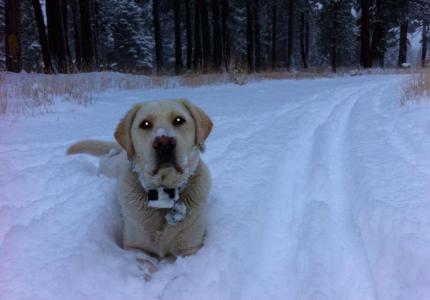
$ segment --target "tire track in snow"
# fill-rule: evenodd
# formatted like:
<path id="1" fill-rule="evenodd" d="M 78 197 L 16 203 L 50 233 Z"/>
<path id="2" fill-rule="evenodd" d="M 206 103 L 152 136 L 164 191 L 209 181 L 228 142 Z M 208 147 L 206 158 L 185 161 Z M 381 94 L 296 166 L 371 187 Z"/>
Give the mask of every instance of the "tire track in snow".
<path id="1" fill-rule="evenodd" d="M 262 251 L 262 264 L 257 271 L 261 274 L 273 276 L 285 276 L 287 283 L 283 286 L 279 286 L 284 295 L 288 295 L 294 299 L 371 299 L 376 297 L 363 248 L 352 219 L 349 206 L 348 173 L 347 159 L 348 154 L 342 144 L 348 140 L 349 117 L 356 103 L 373 93 L 378 86 L 374 84 L 369 87 L 359 86 L 340 90 L 337 96 L 340 100 L 334 106 L 322 119 L 320 123 L 313 121 L 313 128 L 306 133 L 302 133 L 303 137 L 295 146 L 296 153 L 288 153 L 279 170 L 273 186 L 271 207 L 263 218 L 269 220 L 265 227 L 266 231 Z M 263 258 L 271 256 L 272 264 L 266 265 Z M 346 295 L 338 293 L 346 290 L 351 291 Z M 281 226 L 286 231 L 278 231 Z"/>
<path id="2" fill-rule="evenodd" d="M 373 108 L 369 110 L 365 101 L 358 102 L 356 110 L 362 112 L 352 115 L 353 133 L 357 136 L 361 135 L 361 139 L 353 139 L 350 144 L 354 150 L 351 161 L 355 163 L 353 167 L 353 177 L 357 179 L 354 203 L 354 219 L 361 233 L 366 250 L 373 277 L 378 279 L 375 283 L 380 299 L 427 299 L 430 294 L 429 248 L 430 244 L 430 230 L 428 193 L 430 186 L 428 151 L 430 145 L 429 132 L 430 119 L 422 117 L 423 110 L 428 111 L 428 105 L 410 103 L 400 108 L 399 103 L 391 100 L 397 99 L 399 80 L 393 80 L 391 84 L 384 85 L 372 98 Z M 369 128 L 373 130 L 370 136 L 361 133 Z"/>

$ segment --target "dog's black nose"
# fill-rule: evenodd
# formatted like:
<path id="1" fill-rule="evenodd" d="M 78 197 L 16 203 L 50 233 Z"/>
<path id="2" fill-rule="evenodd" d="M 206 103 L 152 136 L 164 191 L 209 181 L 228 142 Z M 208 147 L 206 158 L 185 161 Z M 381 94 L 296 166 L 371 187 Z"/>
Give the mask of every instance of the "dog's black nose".
<path id="1" fill-rule="evenodd" d="M 152 145 L 155 150 L 160 151 L 169 151 L 174 149 L 176 145 L 176 139 L 172 137 L 168 137 L 163 135 L 162 136 L 156 137 L 154 140 Z"/>
<path id="2" fill-rule="evenodd" d="M 155 138 L 152 145 L 156 153 L 158 165 L 165 164 L 170 164 L 174 165 L 175 163 L 175 155 L 176 139 L 172 137 L 168 137 L 163 135 Z"/>

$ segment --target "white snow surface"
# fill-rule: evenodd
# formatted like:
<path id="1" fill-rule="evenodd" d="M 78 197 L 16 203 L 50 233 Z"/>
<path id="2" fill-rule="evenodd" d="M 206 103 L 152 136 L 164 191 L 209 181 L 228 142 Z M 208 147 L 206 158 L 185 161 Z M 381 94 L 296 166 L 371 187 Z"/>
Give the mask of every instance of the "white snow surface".
<path id="1" fill-rule="evenodd" d="M 430 299 L 430 106 L 425 102 L 400 106 L 399 101 L 401 86 L 408 77 L 399 75 L 372 75 L 329 79 L 263 81 L 241 86 L 233 85 L 108 92 L 99 94 L 92 105 L 85 107 L 58 102 L 51 113 L 29 117 L 0 118 L 0 299 L 9 299 L 319 299 Z M 145 269 L 136 258 L 138 254 L 121 248 L 121 219 L 115 191 L 115 180 L 97 175 L 97 159 L 87 156 L 65 156 L 67 146 L 80 139 L 113 140 L 114 127 L 132 104 L 139 101 L 186 97 L 203 108 L 212 117 L 215 127 L 207 142 L 207 150 L 203 156 L 211 171 L 213 180 L 208 209 L 208 233 L 204 247 L 195 255 L 171 261 L 161 261 L 150 282 L 144 280 Z"/>

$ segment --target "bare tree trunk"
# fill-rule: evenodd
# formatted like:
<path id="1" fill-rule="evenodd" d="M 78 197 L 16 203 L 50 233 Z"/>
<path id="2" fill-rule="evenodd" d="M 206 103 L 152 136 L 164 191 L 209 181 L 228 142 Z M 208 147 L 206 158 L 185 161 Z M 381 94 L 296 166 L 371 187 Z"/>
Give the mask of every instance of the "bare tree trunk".
<path id="1" fill-rule="evenodd" d="M 74 40 L 75 56 L 75 64 L 78 70 L 82 69 L 81 68 L 82 58 L 82 54 L 81 41 L 79 16 L 77 0 L 71 0 L 71 6 L 73 17 Z"/>
<path id="2" fill-rule="evenodd" d="M 65 34 L 63 12 L 63 0 L 46 0 L 46 8 L 48 23 L 48 41 L 51 52 L 58 64 L 58 68 L 59 72 L 63 73 L 67 73 L 69 70 Z"/>
<path id="3" fill-rule="evenodd" d="M 383 59 L 384 53 L 381 48 L 382 39 L 384 39 L 383 31 L 382 27 L 383 25 L 377 20 L 374 25 L 371 44 L 371 52 L 372 58 L 371 57 L 372 65 L 373 66 L 383 67 Z"/>
<path id="4" fill-rule="evenodd" d="M 386 13 L 382 5 L 384 0 L 376 0 L 376 6 L 375 19 L 373 22 L 373 30 L 371 44 L 371 65 L 373 66 L 384 67 L 384 59 L 385 51 L 386 45 L 385 47 L 386 26 L 387 26 L 383 20 L 383 14 Z"/>
<path id="5" fill-rule="evenodd" d="M 185 6 L 186 12 L 186 29 L 187 49 L 187 57 L 186 66 L 187 70 L 191 70 L 192 66 L 192 41 L 191 22 L 190 9 L 189 4 L 189 0 L 186 0 L 186 8 Z"/>
<path id="6" fill-rule="evenodd" d="M 331 62 L 332 70 L 335 74 L 337 71 L 337 47 L 338 49 L 337 44 L 338 42 L 336 34 L 331 37 L 332 41 L 331 46 L 332 44 L 331 51 Z M 337 7 L 339 6 L 336 6 L 333 17 L 334 24 L 334 28 L 333 32 L 337 32 L 338 23 L 337 22 L 338 20 L 337 15 Z"/>
<path id="7" fill-rule="evenodd" d="M 337 71 L 337 47 L 334 45 L 333 44 L 331 51 L 331 64 L 332 70 L 335 74 Z"/>
<path id="8" fill-rule="evenodd" d="M 228 20 L 229 10 L 228 1 L 226 0 L 222 0 L 222 14 L 221 18 L 222 28 L 222 33 L 223 49 L 223 53 L 225 69 L 228 71 L 229 67 L 230 59 L 230 36 L 229 34 L 227 20 Z"/>
<path id="9" fill-rule="evenodd" d="M 407 35 L 408 27 L 409 23 L 408 20 L 403 20 L 400 26 L 400 34 L 399 49 L 398 64 L 399 68 L 402 64 L 407 62 Z"/>
<path id="10" fill-rule="evenodd" d="M 261 52 L 260 33 L 260 28 L 259 11 L 260 7 L 259 6 L 259 2 L 258 0 L 254 0 L 254 29 L 255 52 L 255 69 L 257 72 L 260 71 L 261 67 Z"/>
<path id="11" fill-rule="evenodd" d="M 66 51 L 68 64 L 71 65 L 72 62 L 70 49 L 69 46 L 68 24 L 68 8 L 67 4 L 68 0 L 63 0 L 62 7 L 63 19 L 64 35 Z"/>
<path id="12" fill-rule="evenodd" d="M 5 33 L 6 67 L 7 71 L 14 72 L 20 72 L 22 68 L 21 62 L 20 31 L 20 0 L 5 0 Z"/>
<path id="13" fill-rule="evenodd" d="M 247 28 L 246 32 L 247 44 L 246 42 L 247 48 L 247 68 L 250 73 L 254 71 L 254 44 L 253 23 L 253 8 L 250 2 L 252 0 L 248 0 L 246 6 L 246 11 L 247 15 L 246 22 L 246 28 Z"/>
<path id="14" fill-rule="evenodd" d="M 219 71 L 222 63 L 223 57 L 223 43 L 221 29 L 221 21 L 220 4 L 220 0 L 214 0 L 212 1 L 213 9 L 213 56 L 214 68 L 218 71 Z"/>
<path id="15" fill-rule="evenodd" d="M 181 28 L 180 11 L 181 7 L 180 6 L 180 0 L 175 0 L 173 1 L 174 7 L 174 23 L 175 55 L 175 71 L 178 75 L 182 70 L 183 66 L 182 59 L 182 49 L 181 32 Z"/>
<path id="16" fill-rule="evenodd" d="M 294 1 L 296 0 L 289 0 L 288 3 L 288 31 L 287 52 L 287 69 L 290 70 L 291 68 L 293 51 L 294 39 Z"/>
<path id="17" fill-rule="evenodd" d="M 426 67 L 427 57 L 427 45 L 428 39 L 427 35 L 428 31 L 428 23 L 424 15 L 422 22 L 422 39 L 421 44 L 422 42 L 421 61 L 421 65 L 423 68 Z"/>
<path id="18" fill-rule="evenodd" d="M 308 15 L 307 11 L 303 11 L 301 12 L 300 23 L 300 43 L 301 49 L 302 67 L 306 69 L 308 68 L 308 39 L 309 35 L 308 34 L 309 24 Z"/>
<path id="19" fill-rule="evenodd" d="M 195 0 L 195 9 L 194 30 L 194 62 L 193 62 L 195 70 L 201 70 L 202 66 L 202 50 L 201 33 L 200 18 L 201 20 L 200 13 L 200 0 Z"/>
<path id="20" fill-rule="evenodd" d="M 400 27 L 400 34 L 399 51 L 398 62 L 398 66 L 400 66 L 407 61 L 407 39 L 408 21 L 403 21 Z"/>
<path id="21" fill-rule="evenodd" d="M 82 57 L 82 70 L 87 71 L 92 71 L 94 68 L 94 52 L 93 37 L 91 15 L 91 8 L 90 4 L 88 0 L 80 0 L 80 11 L 81 35 Z"/>
<path id="22" fill-rule="evenodd" d="M 162 74 L 161 73 L 163 66 L 163 59 L 162 55 L 163 53 L 162 44 L 162 40 L 160 22 L 160 16 L 159 18 L 160 10 L 160 0 L 153 0 L 153 17 L 154 33 L 155 47 L 155 51 L 156 69 L 158 74 Z"/>
<path id="23" fill-rule="evenodd" d="M 44 63 L 44 72 L 47 73 L 52 73 L 53 69 L 51 61 L 50 51 L 49 49 L 47 36 L 45 26 L 45 24 L 40 4 L 39 0 L 32 0 L 33 8 L 38 29 L 39 36 L 39 40 L 41 47 L 42 51 L 42 55 Z"/>
<path id="24" fill-rule="evenodd" d="M 200 0 L 201 4 L 200 3 L 201 13 L 201 26 L 202 30 L 203 50 L 203 69 L 206 73 L 208 71 L 211 64 L 211 47 L 210 42 L 209 21 L 208 16 L 207 1 L 205 0 Z"/>
<path id="25" fill-rule="evenodd" d="M 95 64 L 95 68 L 98 69 L 99 67 L 99 53 L 98 49 L 99 41 L 99 0 L 93 0 L 92 14 L 93 18 L 93 47 Z"/>
<path id="26" fill-rule="evenodd" d="M 365 68 L 370 68 L 371 66 L 370 40 L 370 28 L 369 13 L 370 5 L 369 0 L 361 0 L 361 38 L 361 65 Z"/>
<path id="27" fill-rule="evenodd" d="M 309 22 L 309 11 L 308 11 L 306 16 L 305 31 L 305 55 L 308 66 L 309 64 L 308 60 L 309 58 L 309 49 L 310 39 Z"/>
<path id="28" fill-rule="evenodd" d="M 276 67 L 277 62 L 276 59 L 276 52 L 277 32 L 277 10 L 276 5 L 273 5 L 272 12 L 272 32 L 271 51 L 272 51 L 271 60 L 272 69 L 275 69 Z"/>

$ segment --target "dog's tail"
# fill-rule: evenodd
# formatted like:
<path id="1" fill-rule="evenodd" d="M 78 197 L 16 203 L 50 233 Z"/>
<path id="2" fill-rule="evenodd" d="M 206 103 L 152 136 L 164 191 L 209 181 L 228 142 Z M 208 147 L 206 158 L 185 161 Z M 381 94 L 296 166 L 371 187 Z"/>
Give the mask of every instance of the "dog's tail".
<path id="1" fill-rule="evenodd" d="M 67 150 L 67 155 L 79 154 L 83 153 L 92 155 L 97 157 L 109 154 L 112 150 L 118 153 L 122 150 L 121 146 L 116 143 L 112 142 L 107 142 L 95 140 L 82 140 L 71 145 Z"/>

